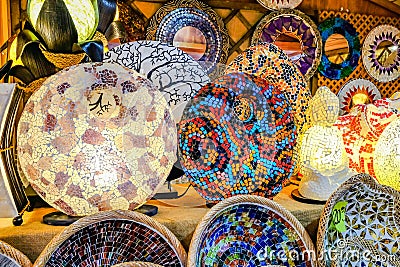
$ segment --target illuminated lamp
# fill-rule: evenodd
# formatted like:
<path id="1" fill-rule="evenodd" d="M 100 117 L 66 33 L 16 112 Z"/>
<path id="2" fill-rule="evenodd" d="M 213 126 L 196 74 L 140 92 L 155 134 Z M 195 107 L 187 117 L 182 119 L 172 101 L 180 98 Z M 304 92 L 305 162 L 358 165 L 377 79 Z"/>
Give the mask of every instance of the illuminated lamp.
<path id="1" fill-rule="evenodd" d="M 348 160 L 343 141 L 342 133 L 333 125 L 337 118 L 339 113 L 339 98 L 326 87 L 320 87 L 313 98 L 310 102 L 311 114 L 311 120 L 314 126 L 308 129 L 303 136 L 300 151 L 300 172 L 302 175 L 302 179 L 299 185 L 298 194 L 306 199 L 321 201 L 326 201 L 334 190 L 338 188 L 341 184 L 351 176 L 348 166 Z M 295 199 L 302 200 L 300 196 Z"/>
<path id="2" fill-rule="evenodd" d="M 397 118 L 388 125 L 382 133 L 377 142 L 374 153 L 373 157 L 374 159 L 373 164 L 376 177 L 381 184 L 387 185 L 392 187 L 399 191 L 400 191 L 400 118 Z"/>
<path id="3" fill-rule="evenodd" d="M 104 63 L 84 63 L 61 71 L 47 79 L 43 85 L 30 98 L 25 106 L 18 125 L 18 155 L 22 170 L 36 192 L 47 202 L 55 208 L 71 216 L 81 216 L 114 209 L 132 210 L 138 208 L 151 198 L 165 180 L 176 158 L 176 128 L 171 111 L 163 96 L 152 83 L 141 75 L 116 64 Z"/>

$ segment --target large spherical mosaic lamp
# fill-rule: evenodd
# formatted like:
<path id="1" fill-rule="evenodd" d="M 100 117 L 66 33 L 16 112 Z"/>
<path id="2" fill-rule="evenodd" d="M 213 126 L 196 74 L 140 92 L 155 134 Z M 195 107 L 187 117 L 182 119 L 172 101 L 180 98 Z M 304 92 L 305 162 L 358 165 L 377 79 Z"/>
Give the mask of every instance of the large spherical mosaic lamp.
<path id="1" fill-rule="evenodd" d="M 392 187 L 399 191 L 400 191 L 400 118 L 397 118 L 386 127 L 379 138 L 375 148 L 374 155 L 374 160 L 373 164 L 376 177 L 381 184 L 387 185 Z"/>
<path id="2" fill-rule="evenodd" d="M 151 82 L 137 73 L 115 64 L 105 63 L 88 63 L 74 66 L 48 78 L 39 90 L 32 95 L 25 107 L 18 125 L 18 154 L 22 170 L 36 192 L 53 207 L 71 216 L 89 215 L 99 211 L 116 209 L 131 210 L 140 206 L 150 199 L 164 182 L 176 158 L 176 130 L 170 109 L 163 96 Z"/>

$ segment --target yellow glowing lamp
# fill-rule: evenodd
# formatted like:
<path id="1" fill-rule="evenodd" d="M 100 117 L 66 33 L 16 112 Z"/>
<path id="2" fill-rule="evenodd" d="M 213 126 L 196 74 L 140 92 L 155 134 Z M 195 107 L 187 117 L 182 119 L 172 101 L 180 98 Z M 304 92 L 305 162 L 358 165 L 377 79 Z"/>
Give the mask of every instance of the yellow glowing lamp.
<path id="1" fill-rule="evenodd" d="M 397 118 L 388 125 L 382 133 L 378 140 L 374 153 L 373 160 L 373 165 L 376 177 L 381 184 L 387 185 L 392 187 L 400 191 L 400 118 Z"/>

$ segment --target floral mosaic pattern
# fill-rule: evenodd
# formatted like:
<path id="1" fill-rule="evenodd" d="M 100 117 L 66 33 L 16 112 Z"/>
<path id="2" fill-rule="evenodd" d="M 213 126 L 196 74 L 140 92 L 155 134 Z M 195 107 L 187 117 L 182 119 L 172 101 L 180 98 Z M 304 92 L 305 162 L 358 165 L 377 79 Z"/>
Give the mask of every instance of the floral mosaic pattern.
<path id="1" fill-rule="evenodd" d="M 268 43 L 252 46 L 247 49 L 237 57 L 234 60 L 227 68 L 226 73 L 237 72 L 242 72 L 260 77 L 266 80 L 270 84 L 278 88 L 283 93 L 290 104 L 294 113 L 294 117 L 298 132 L 300 132 L 306 121 L 306 112 L 310 98 L 311 100 L 311 94 L 306 85 L 304 78 L 298 69 L 284 52 L 276 46 Z"/>
<path id="2" fill-rule="evenodd" d="M 165 97 L 173 112 L 176 122 L 179 122 L 185 105 L 197 92 L 201 87 L 210 81 L 207 74 L 199 64 L 190 56 L 174 46 L 154 41 L 140 41 L 123 44 L 107 52 L 104 57 L 104 62 L 116 63 L 134 70 L 145 75 L 163 92 Z"/>
<path id="3" fill-rule="evenodd" d="M 257 0 L 260 4 L 269 9 L 274 9 L 291 8 L 295 8 L 299 5 L 300 5 L 303 0 Z"/>
<path id="4" fill-rule="evenodd" d="M 179 125 L 179 145 L 181 162 L 185 172 L 199 193 L 209 201 L 218 201 L 239 194 L 254 194 L 271 197 L 278 193 L 282 188 L 282 184 L 290 175 L 293 169 L 292 149 L 295 144 L 296 131 L 288 102 L 280 92 L 260 78 L 240 73 L 233 73 L 224 76 L 203 87 L 191 102 L 186 106 L 182 120 Z"/>
<path id="5" fill-rule="evenodd" d="M 339 188 L 330 199 L 325 207 L 322 219 L 319 226 L 318 245 L 323 261 L 322 266 L 400 266 L 400 249 L 400 227 L 398 204 L 400 200 L 400 194 L 392 188 L 381 186 L 370 176 L 365 174 L 361 174 L 353 177 Z M 334 215 L 335 205 L 339 202 L 344 202 L 346 203 L 342 209 L 342 213 L 340 222 L 344 226 L 341 230 L 334 227 L 338 221 L 338 217 Z M 350 250 L 353 256 L 348 255 Z"/>
<path id="6" fill-rule="evenodd" d="M 371 32 L 366 37 L 362 48 L 363 54 L 362 58 L 364 66 L 370 76 L 380 82 L 387 82 L 395 80 L 400 77 L 400 38 L 399 36 L 400 30 L 394 26 L 388 25 L 381 25 L 371 30 Z M 380 47 L 386 42 L 389 42 L 389 46 Z M 380 62 L 384 60 L 384 65 Z"/>
<path id="7" fill-rule="evenodd" d="M 365 100 L 365 104 L 373 103 L 376 100 L 380 99 L 381 95 L 377 87 L 373 83 L 368 80 L 362 79 L 353 79 L 347 83 L 342 87 L 338 93 L 339 100 L 340 104 L 340 115 L 349 113 L 351 109 L 354 105 L 353 97 L 357 95 L 359 96 L 361 95 Z"/>
<path id="8" fill-rule="evenodd" d="M 41 88 L 32 95 L 25 107 L 18 126 L 18 154 L 23 172 L 39 195 L 51 205 L 69 215 L 88 215 L 102 210 L 121 209 L 133 209 L 141 205 L 151 197 L 165 180 L 176 158 L 176 134 L 171 112 L 163 96 L 151 82 L 137 73 L 116 64 L 102 63 L 88 63 L 71 67 L 47 79 Z"/>

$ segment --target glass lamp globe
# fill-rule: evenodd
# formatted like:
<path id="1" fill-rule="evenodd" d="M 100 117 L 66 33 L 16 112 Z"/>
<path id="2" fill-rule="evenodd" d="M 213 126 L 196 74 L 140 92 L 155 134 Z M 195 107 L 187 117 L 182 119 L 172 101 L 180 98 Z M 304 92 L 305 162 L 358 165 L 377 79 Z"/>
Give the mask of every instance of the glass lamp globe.
<path id="1" fill-rule="evenodd" d="M 151 82 L 139 74 L 116 64 L 104 63 L 85 63 L 63 70 L 47 79 L 40 89 L 31 96 L 24 109 L 18 125 L 18 155 L 22 170 L 36 192 L 52 206 L 68 215 L 75 216 L 89 215 L 99 211 L 116 209 L 131 210 L 137 208 L 151 198 L 166 179 L 173 164 L 176 160 L 176 128 L 171 111 L 164 97 Z"/>

